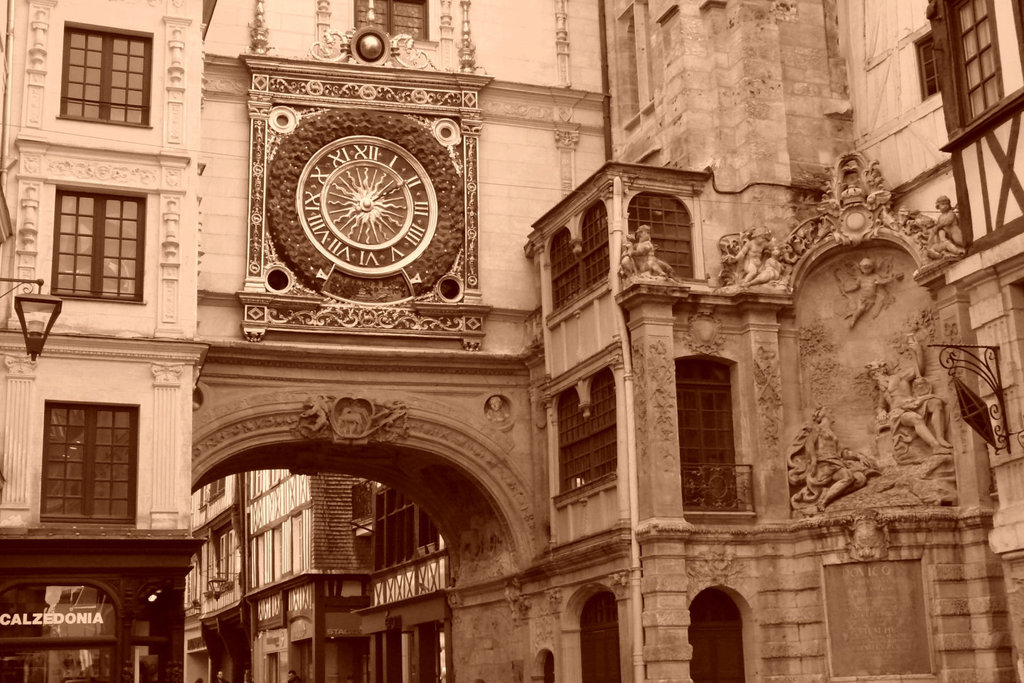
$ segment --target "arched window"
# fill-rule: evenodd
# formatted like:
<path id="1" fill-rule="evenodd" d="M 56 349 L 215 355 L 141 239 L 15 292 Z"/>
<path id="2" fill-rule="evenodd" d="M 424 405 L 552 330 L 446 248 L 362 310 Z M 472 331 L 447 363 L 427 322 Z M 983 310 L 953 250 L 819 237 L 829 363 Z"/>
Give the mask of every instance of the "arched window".
<path id="1" fill-rule="evenodd" d="M 580 619 L 580 640 L 582 672 L 582 683 L 620 683 L 620 669 L 617 604 L 614 595 L 609 592 L 601 592 L 588 599 L 583 608 Z"/>
<path id="2" fill-rule="evenodd" d="M 648 225 L 651 229 L 651 240 L 657 248 L 656 256 L 671 265 L 679 278 L 692 278 L 694 274 L 692 248 L 691 219 L 686 207 L 678 200 L 670 196 L 647 193 L 642 193 L 633 198 L 630 203 L 628 213 L 628 227 L 631 234 L 641 225 Z"/>
<path id="3" fill-rule="evenodd" d="M 690 676 L 693 683 L 744 683 L 744 675 L 742 635 L 742 622 L 739 610 L 733 601 L 723 592 L 714 588 L 708 588 L 697 595 L 690 607 L 689 641 L 693 649 L 693 655 L 690 665 Z"/>
<path id="4" fill-rule="evenodd" d="M 582 291 L 607 278 L 609 269 L 608 238 L 608 222 L 607 213 L 603 202 L 597 202 L 589 208 L 584 215 L 581 228 L 582 242 L 581 267 Z"/>
<path id="5" fill-rule="evenodd" d="M 574 298 L 580 292 L 580 286 L 578 262 L 572 248 L 570 231 L 566 228 L 558 232 L 552 240 L 550 252 L 553 308 L 558 309 Z"/>
<path id="6" fill-rule="evenodd" d="M 606 474 L 615 472 L 617 463 L 616 410 L 614 379 L 611 370 L 604 369 L 593 377 L 590 391 L 591 397 L 590 416 L 585 418 L 576 390 L 572 388 L 561 393 L 558 400 L 558 407 L 560 478 L 560 491 L 564 492 L 583 485 Z"/>
<path id="7" fill-rule="evenodd" d="M 599 201 L 588 208 L 583 217 L 581 231 L 580 254 L 573 253 L 571 237 L 568 229 L 563 229 L 553 237 L 550 250 L 553 308 L 558 309 L 592 286 L 607 280 L 609 269 L 608 238 L 608 219 L 604 203 Z"/>

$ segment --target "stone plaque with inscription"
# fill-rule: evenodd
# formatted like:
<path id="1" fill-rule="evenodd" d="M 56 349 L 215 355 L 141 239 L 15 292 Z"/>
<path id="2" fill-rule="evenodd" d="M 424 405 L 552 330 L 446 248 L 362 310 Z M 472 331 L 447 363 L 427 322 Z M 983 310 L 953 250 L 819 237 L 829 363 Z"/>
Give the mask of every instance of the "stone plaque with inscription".
<path id="1" fill-rule="evenodd" d="M 878 561 L 825 566 L 825 600 L 833 677 L 932 673 L 925 615 L 921 565 L 919 561 Z"/>

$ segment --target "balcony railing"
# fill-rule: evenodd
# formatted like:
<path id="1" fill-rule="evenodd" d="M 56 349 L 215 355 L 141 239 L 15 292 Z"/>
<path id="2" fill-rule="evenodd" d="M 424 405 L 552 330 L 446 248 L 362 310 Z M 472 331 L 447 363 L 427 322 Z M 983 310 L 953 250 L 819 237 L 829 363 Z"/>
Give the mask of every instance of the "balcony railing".
<path id="1" fill-rule="evenodd" d="M 709 463 L 683 463 L 682 468 L 682 489 L 684 510 L 711 512 L 753 512 L 752 487 L 752 465 Z"/>

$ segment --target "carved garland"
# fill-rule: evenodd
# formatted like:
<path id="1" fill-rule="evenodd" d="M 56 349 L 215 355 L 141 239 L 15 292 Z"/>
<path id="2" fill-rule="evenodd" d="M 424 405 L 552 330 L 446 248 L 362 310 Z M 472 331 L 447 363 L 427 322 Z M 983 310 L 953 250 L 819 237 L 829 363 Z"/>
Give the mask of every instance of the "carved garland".
<path id="1" fill-rule="evenodd" d="M 312 152 L 337 139 L 354 135 L 386 137 L 411 152 L 422 164 L 434 182 L 438 203 L 438 223 L 434 238 L 417 263 L 423 281 L 414 285 L 415 297 L 428 293 L 435 282 L 452 268 L 464 248 L 465 226 L 463 207 L 463 183 L 443 148 L 429 131 L 404 116 L 358 111 L 328 111 L 305 118 L 293 134 L 282 139 L 272 161 L 267 194 L 268 232 L 283 259 L 304 285 L 319 292 L 318 272 L 322 258 L 301 227 L 295 208 L 295 197 L 302 170 Z M 343 298 L 352 298 L 364 283 L 363 279 L 336 272 L 334 278 L 341 283 L 333 293 Z"/>
<path id="2" fill-rule="evenodd" d="M 768 454 L 775 454 L 778 448 L 781 406 L 781 380 L 778 365 L 778 357 L 775 350 L 759 346 L 755 354 L 754 378 L 757 392 L 758 418 L 762 442 Z"/>

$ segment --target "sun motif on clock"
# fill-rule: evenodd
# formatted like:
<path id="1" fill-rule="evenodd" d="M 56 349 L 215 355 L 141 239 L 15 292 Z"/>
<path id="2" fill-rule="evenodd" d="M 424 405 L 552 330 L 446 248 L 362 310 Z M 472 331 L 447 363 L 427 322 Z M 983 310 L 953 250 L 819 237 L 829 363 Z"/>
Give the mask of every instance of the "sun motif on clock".
<path id="1" fill-rule="evenodd" d="M 437 226 L 437 200 L 433 186 L 423 166 L 406 150 L 396 143 L 374 136 L 357 135 L 339 139 L 320 149 L 312 156 L 300 175 L 296 206 L 304 231 L 312 244 L 343 271 L 355 276 L 384 277 L 398 272 L 418 258 L 430 242 Z"/>
<path id="2" fill-rule="evenodd" d="M 290 272 L 302 289 L 336 300 L 374 304 L 437 299 L 439 283 L 462 282 L 466 244 L 464 189 L 461 166 L 452 161 L 457 151 L 435 136 L 430 119 L 392 113 L 338 109 L 302 114 L 293 130 L 284 132 L 277 138 L 269 167 L 266 197 L 268 234 L 275 248 L 272 257 Z"/>

